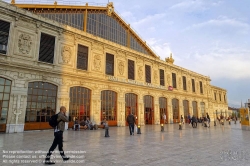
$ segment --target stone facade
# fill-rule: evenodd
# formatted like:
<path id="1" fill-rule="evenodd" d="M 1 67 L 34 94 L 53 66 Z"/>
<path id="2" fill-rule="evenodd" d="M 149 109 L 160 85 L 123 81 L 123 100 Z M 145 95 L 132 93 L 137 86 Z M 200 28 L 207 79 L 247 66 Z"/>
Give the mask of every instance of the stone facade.
<path id="1" fill-rule="evenodd" d="M 179 99 L 179 115 L 184 115 L 182 101 L 188 99 L 190 112 L 192 115 L 192 101 L 198 102 L 198 112 L 200 116 L 200 103 L 205 102 L 205 111 L 209 113 L 213 121 L 215 110 L 227 110 L 226 90 L 210 85 L 210 78 L 167 62 L 162 60 L 157 57 L 148 56 L 128 48 L 65 25 L 60 24 L 56 22 L 42 17 L 1 1 L 0 4 L 0 18 L 5 21 L 10 22 L 10 28 L 7 54 L 0 54 L 0 77 L 8 79 L 12 81 L 9 107 L 6 126 L 6 133 L 21 132 L 24 130 L 27 99 L 28 82 L 39 81 L 48 82 L 58 86 L 57 99 L 57 113 L 62 104 L 69 109 L 69 91 L 71 87 L 78 86 L 84 87 L 91 90 L 90 116 L 96 123 L 100 123 L 101 91 L 106 90 L 111 90 L 117 93 L 117 126 L 125 126 L 125 93 L 135 93 L 138 97 L 138 123 L 144 126 L 144 104 L 143 97 L 150 94 L 154 100 L 154 124 L 160 124 L 159 97 L 163 97 L 167 98 L 168 119 L 168 123 L 173 123 L 173 110 L 171 102 L 174 98 Z M 55 36 L 55 42 L 54 63 L 50 64 L 38 61 L 39 48 L 41 32 L 50 34 Z M 88 47 L 88 68 L 86 71 L 77 69 L 77 45 L 80 44 Z M 105 74 L 105 53 L 110 53 L 114 55 L 115 59 L 114 66 L 114 76 L 109 76 Z M 127 79 L 128 59 L 135 61 L 135 80 L 131 81 Z M 151 65 L 151 72 L 152 84 L 145 83 L 145 65 Z M 196 92 L 192 92 L 191 79 L 195 79 L 195 86 L 199 87 L 199 81 L 203 82 L 203 94 L 197 88 Z M 168 91 L 168 86 L 172 86 L 172 72 L 176 73 L 177 88 L 172 91 Z M 165 86 L 160 86 L 159 73 L 159 69 L 165 70 Z M 185 76 L 187 81 L 187 90 L 183 90 L 182 85 L 182 76 Z M 222 100 L 214 100 L 214 93 L 222 95 Z M 20 113 L 16 125 L 16 115 L 13 113 Z"/>

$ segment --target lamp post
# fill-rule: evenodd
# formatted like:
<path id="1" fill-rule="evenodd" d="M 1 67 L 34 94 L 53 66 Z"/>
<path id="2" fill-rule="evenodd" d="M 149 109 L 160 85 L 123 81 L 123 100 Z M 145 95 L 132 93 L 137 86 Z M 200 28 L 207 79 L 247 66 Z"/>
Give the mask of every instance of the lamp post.
<path id="1" fill-rule="evenodd" d="M 164 132 L 164 126 L 165 125 L 161 124 L 161 132 Z"/>

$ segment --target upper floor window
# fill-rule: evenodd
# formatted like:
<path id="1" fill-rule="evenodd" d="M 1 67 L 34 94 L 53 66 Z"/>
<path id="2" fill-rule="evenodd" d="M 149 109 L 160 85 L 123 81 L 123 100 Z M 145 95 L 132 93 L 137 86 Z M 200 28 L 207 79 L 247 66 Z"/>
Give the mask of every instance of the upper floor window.
<path id="1" fill-rule="evenodd" d="M 55 41 L 55 37 L 44 33 L 41 33 L 40 45 L 39 54 L 39 61 L 45 62 L 53 64 L 54 56 Z"/>
<path id="2" fill-rule="evenodd" d="M 172 73 L 172 82 L 173 88 L 177 88 L 176 79 L 176 74 L 174 73 Z"/>
<path id="3" fill-rule="evenodd" d="M 195 82 L 193 78 L 192 81 L 192 92 L 195 92 Z"/>
<path id="4" fill-rule="evenodd" d="M 203 93 L 203 88 L 202 81 L 198 82 L 200 83 L 200 93 L 204 94 Z"/>
<path id="5" fill-rule="evenodd" d="M 128 79 L 134 80 L 135 79 L 134 68 L 134 61 L 132 60 L 128 60 Z"/>
<path id="6" fill-rule="evenodd" d="M 214 93 L 214 99 L 217 100 L 216 97 L 216 93 Z"/>
<path id="7" fill-rule="evenodd" d="M 8 53 L 7 52 L 8 39 L 9 35 L 10 23 L 2 20 L 0 20 L 0 53 L 4 54 Z"/>
<path id="8" fill-rule="evenodd" d="M 160 85 L 165 86 L 164 74 L 164 70 L 161 69 L 159 70 L 160 74 Z"/>
<path id="9" fill-rule="evenodd" d="M 182 76 L 183 84 L 183 90 L 187 90 L 186 81 L 186 77 L 184 76 Z"/>
<path id="10" fill-rule="evenodd" d="M 114 76 L 114 55 L 107 53 L 106 54 L 106 73 L 107 75 L 111 75 Z"/>
<path id="11" fill-rule="evenodd" d="M 151 83 L 151 67 L 149 65 L 145 65 L 145 73 L 146 81 L 147 83 Z"/>
<path id="12" fill-rule="evenodd" d="M 88 66 L 88 47 L 82 45 L 78 45 L 77 60 L 77 69 L 87 70 Z"/>

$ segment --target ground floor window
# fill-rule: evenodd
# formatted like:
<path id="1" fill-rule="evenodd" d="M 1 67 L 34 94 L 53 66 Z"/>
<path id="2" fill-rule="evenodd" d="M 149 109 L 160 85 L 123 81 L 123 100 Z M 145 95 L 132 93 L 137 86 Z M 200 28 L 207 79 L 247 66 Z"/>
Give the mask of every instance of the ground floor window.
<path id="1" fill-rule="evenodd" d="M 27 105 L 26 110 L 25 121 L 26 123 L 31 122 L 48 122 L 51 116 L 55 114 L 56 112 L 56 108 L 57 90 L 57 86 L 53 84 L 46 82 L 30 82 L 28 85 L 28 90 Z"/>
<path id="2" fill-rule="evenodd" d="M 7 121 L 7 115 L 9 107 L 10 94 L 11 90 L 11 81 L 7 79 L 0 77 L 0 131 L 5 131 L 5 125 Z"/>
<path id="3" fill-rule="evenodd" d="M 90 109 L 91 95 L 91 91 L 90 89 L 78 86 L 74 87 L 71 87 L 70 90 L 70 96 L 69 113 L 69 121 L 73 121 L 76 118 L 78 118 L 79 121 L 84 120 L 88 117 L 90 118 Z"/>
<path id="4" fill-rule="evenodd" d="M 159 123 L 167 123 L 167 119 L 168 115 L 167 110 L 167 99 L 164 97 L 160 97 L 159 99 L 160 113 L 160 120 L 161 122 Z"/>
<path id="5" fill-rule="evenodd" d="M 101 119 L 107 118 L 105 119 L 108 121 L 109 125 L 116 125 L 117 123 L 117 93 L 113 91 L 107 90 L 105 90 L 101 92 Z"/>

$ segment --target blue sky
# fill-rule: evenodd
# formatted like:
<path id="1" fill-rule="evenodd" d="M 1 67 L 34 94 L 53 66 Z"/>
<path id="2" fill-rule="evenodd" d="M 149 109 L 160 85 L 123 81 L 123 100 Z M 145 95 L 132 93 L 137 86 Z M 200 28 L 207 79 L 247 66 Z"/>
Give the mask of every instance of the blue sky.
<path id="1" fill-rule="evenodd" d="M 127 21 L 152 48 L 163 60 L 172 52 L 175 60 L 174 64 L 210 77 L 212 85 L 227 89 L 228 101 L 229 106 L 238 107 L 248 99 L 250 99 L 250 9 L 250 0 L 243 0 L 239 1 L 233 0 L 168 0 L 156 0 L 152 1 L 138 0 L 126 0 L 126 2 L 117 0 L 113 0 L 116 11 Z"/>
<path id="2" fill-rule="evenodd" d="M 244 104 L 250 97 L 250 9 L 250 0 L 160 0 L 110 0 L 114 4 L 115 10 L 147 43 L 162 59 L 169 56 L 171 51 L 175 60 L 174 64 L 210 77 L 212 85 L 227 89 L 228 101 L 229 106 L 240 107 L 242 101 Z M 88 2 L 101 3 L 106 4 L 109 0 L 96 0 Z M 45 2 L 52 4 L 53 1 L 46 0 Z M 58 4 L 62 4 L 62 1 L 58 1 Z M 17 0 L 15 2 L 22 2 Z"/>

